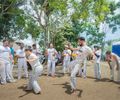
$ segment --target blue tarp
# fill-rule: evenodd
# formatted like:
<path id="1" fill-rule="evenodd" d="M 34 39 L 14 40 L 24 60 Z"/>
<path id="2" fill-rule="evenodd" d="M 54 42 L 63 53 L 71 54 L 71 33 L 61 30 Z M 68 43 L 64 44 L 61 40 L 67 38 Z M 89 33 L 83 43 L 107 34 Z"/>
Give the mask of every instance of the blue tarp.
<path id="1" fill-rule="evenodd" d="M 118 45 L 112 45 L 112 52 L 116 54 L 120 57 L 120 44 L 116 44 Z"/>

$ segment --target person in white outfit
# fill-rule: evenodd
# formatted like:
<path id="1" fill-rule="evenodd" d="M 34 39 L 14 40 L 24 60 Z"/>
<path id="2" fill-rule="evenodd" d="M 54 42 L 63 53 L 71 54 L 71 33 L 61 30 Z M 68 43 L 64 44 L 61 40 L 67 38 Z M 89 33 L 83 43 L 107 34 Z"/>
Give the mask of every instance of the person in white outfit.
<path id="1" fill-rule="evenodd" d="M 64 59 L 63 60 L 63 72 L 65 75 L 66 71 L 69 72 L 69 67 L 68 66 L 70 62 L 71 56 L 71 51 L 72 50 L 68 49 L 68 45 L 65 45 L 65 50 L 63 52 Z"/>
<path id="2" fill-rule="evenodd" d="M 5 64 L 2 54 L 3 54 L 3 50 L 4 50 L 3 46 L 0 45 L 0 74 L 1 78 L 0 83 L 2 84 L 6 84 L 6 79 L 5 68 Z"/>
<path id="3" fill-rule="evenodd" d="M 101 50 L 99 46 L 94 46 L 94 74 L 96 79 L 101 79 L 101 69 L 100 65 L 101 55 Z"/>
<path id="4" fill-rule="evenodd" d="M 32 49 L 26 49 L 25 52 L 27 57 L 26 61 L 29 62 L 30 66 L 28 66 L 32 68 L 29 68 L 29 81 L 27 87 L 26 91 L 27 90 L 32 90 L 37 94 L 41 93 L 41 89 L 37 81 L 39 76 L 40 75 L 41 75 L 43 70 L 43 66 L 41 65 L 37 56 L 33 53 L 32 54 Z"/>
<path id="5" fill-rule="evenodd" d="M 107 51 L 106 54 L 106 59 L 109 65 L 110 69 L 110 74 L 111 80 L 115 81 L 114 80 L 114 70 L 116 66 L 117 74 L 117 81 L 120 82 L 120 57 L 117 55 L 113 53 L 110 52 L 112 51 Z"/>
<path id="6" fill-rule="evenodd" d="M 1 56 L 4 61 L 5 65 L 5 70 L 4 68 L 5 74 L 4 73 L 5 76 L 3 77 L 6 77 L 6 82 L 13 82 L 13 78 L 11 70 L 12 66 L 10 65 L 14 62 L 13 61 L 11 53 L 9 46 L 9 41 L 7 40 L 3 40 L 3 45 L 1 53 L 2 56 Z"/>
<path id="7" fill-rule="evenodd" d="M 23 66 L 25 77 L 26 79 L 28 76 L 27 65 L 25 57 L 24 44 L 22 42 L 20 45 L 20 49 L 16 51 L 16 55 L 18 59 L 18 80 L 21 79 L 22 75 L 22 68 Z"/>
<path id="8" fill-rule="evenodd" d="M 48 57 L 48 67 L 47 65 L 48 69 L 47 67 L 48 73 L 48 77 L 50 74 L 53 78 L 55 75 L 55 65 L 57 53 L 56 49 L 54 48 L 52 42 L 51 44 L 50 42 L 49 47 L 46 52 L 46 54 Z"/>
<path id="9" fill-rule="evenodd" d="M 84 65 L 80 67 L 79 73 L 78 73 L 80 77 L 84 77 L 84 80 L 87 76 L 87 58 L 85 58 L 83 64 Z"/>
<path id="10" fill-rule="evenodd" d="M 32 51 L 35 55 L 39 57 L 40 53 L 40 52 L 37 48 L 36 44 L 33 44 L 32 47 Z"/>
<path id="11" fill-rule="evenodd" d="M 85 44 L 85 38 L 84 37 L 80 37 L 79 39 L 78 37 L 78 42 L 80 46 L 81 47 L 75 48 L 70 47 L 71 50 L 79 50 L 80 52 L 80 53 L 77 58 L 74 62 L 75 62 L 71 72 L 70 81 L 72 92 L 75 92 L 76 90 L 76 76 L 79 71 L 80 67 L 83 66 L 84 62 L 84 61 L 88 55 L 92 54 L 93 55 L 92 49 Z"/>

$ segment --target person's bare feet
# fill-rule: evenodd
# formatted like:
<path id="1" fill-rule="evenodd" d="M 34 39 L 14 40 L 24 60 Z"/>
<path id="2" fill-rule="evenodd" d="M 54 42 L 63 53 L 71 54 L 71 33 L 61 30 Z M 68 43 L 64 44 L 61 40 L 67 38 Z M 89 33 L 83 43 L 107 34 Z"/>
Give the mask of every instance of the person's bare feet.
<path id="1" fill-rule="evenodd" d="M 37 95 L 41 94 L 41 91 L 37 92 L 39 93 L 34 93 Z"/>
<path id="2" fill-rule="evenodd" d="M 52 75 L 53 78 L 55 78 L 55 75 Z"/>
<path id="3" fill-rule="evenodd" d="M 76 94 L 76 89 L 72 89 L 71 92 L 72 94 Z"/>

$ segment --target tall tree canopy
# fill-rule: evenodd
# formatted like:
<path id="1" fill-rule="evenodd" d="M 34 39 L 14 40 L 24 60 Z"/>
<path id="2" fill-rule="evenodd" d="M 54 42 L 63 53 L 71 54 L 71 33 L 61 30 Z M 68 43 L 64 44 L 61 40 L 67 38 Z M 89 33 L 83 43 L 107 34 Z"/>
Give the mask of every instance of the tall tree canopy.
<path id="1" fill-rule="evenodd" d="M 24 38 L 27 34 L 31 34 L 33 38 L 39 40 L 42 44 L 46 47 L 49 42 L 51 41 L 56 45 L 59 50 L 61 49 L 64 43 L 69 41 L 74 45 L 76 45 L 75 42 L 77 36 L 83 34 L 85 35 L 88 40 L 88 44 L 91 45 L 91 43 L 103 43 L 104 38 L 105 36 L 105 32 L 99 32 L 100 28 L 99 27 L 101 23 L 108 23 L 109 25 L 113 30 L 113 32 L 117 30 L 118 29 L 120 24 L 119 21 L 119 14 L 115 15 L 115 10 L 119 8 L 120 6 L 120 2 L 116 3 L 112 1 L 106 0 L 0 0 L 0 23 L 1 21 L 0 28 L 0 39 L 6 38 L 10 38 L 14 36 L 16 36 L 20 38 Z M 41 42 L 41 40 L 45 40 L 43 41 Z"/>

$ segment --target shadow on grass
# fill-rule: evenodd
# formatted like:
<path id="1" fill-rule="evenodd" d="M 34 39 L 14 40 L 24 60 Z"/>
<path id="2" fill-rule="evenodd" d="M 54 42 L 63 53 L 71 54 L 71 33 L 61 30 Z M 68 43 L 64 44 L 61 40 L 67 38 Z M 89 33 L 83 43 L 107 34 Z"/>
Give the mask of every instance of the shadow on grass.
<path id="1" fill-rule="evenodd" d="M 69 94 L 70 95 L 74 92 L 71 91 L 71 87 L 68 82 L 66 82 L 62 84 L 52 84 L 55 85 L 62 85 L 64 87 L 61 87 L 65 89 L 65 93 Z M 82 95 L 83 90 L 79 89 L 76 89 L 77 96 L 80 98 Z M 78 92 L 78 93 L 77 94 L 77 92 Z"/>

